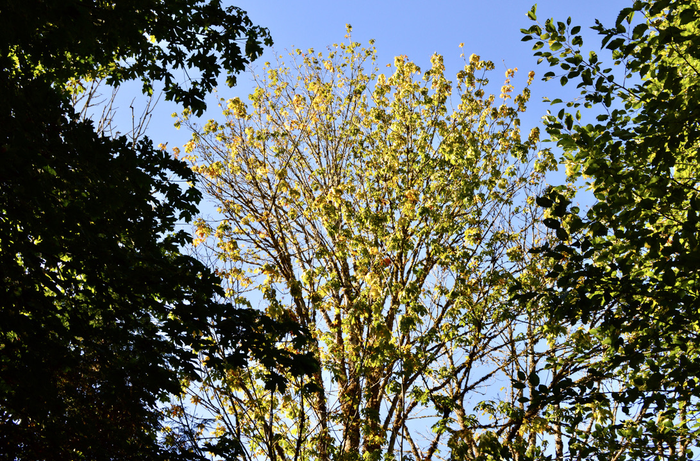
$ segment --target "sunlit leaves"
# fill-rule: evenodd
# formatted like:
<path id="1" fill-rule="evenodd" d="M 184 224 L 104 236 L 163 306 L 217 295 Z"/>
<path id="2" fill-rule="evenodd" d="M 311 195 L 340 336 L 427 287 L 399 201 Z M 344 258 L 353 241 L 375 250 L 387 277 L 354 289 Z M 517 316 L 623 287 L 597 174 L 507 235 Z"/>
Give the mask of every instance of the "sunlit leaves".
<path id="1" fill-rule="evenodd" d="M 473 392 L 518 368 L 543 366 L 542 355 L 524 352 L 539 340 L 534 328 L 542 316 L 529 306 L 504 303 L 515 276 L 539 284 L 543 273 L 527 250 L 547 236 L 533 199 L 555 163 L 551 152 L 538 150 L 539 130 L 521 137 L 519 116 L 531 96 L 527 87 L 516 91 L 517 69 L 507 69 L 504 84 L 492 88 L 488 81 L 495 65 L 471 54 L 453 80 L 446 78 L 443 57 L 434 55 L 425 71 L 405 56 L 398 56 L 384 74 L 379 72 L 374 48 L 364 48 L 349 39 L 325 52 L 294 50 L 288 60 L 266 65 L 255 79 L 258 88 L 247 99 L 221 99 L 223 116 L 199 128 L 184 116 L 180 122 L 193 130 L 193 140 L 187 145 L 188 159 L 204 184 L 204 192 L 217 204 L 226 227 L 217 231 L 205 220 L 198 222 L 197 241 L 217 256 L 231 286 L 265 293 L 261 305 L 273 317 L 287 316 L 309 328 L 317 343 L 311 348 L 324 370 L 312 379 L 318 391 L 303 398 L 299 380 L 286 391 L 284 407 L 261 389 L 253 367 L 241 392 L 219 394 L 256 415 L 243 424 L 243 436 L 269 456 L 273 437 L 287 457 L 316 452 L 323 460 L 338 451 L 375 458 L 382 452 L 395 454 L 405 431 L 427 433 L 438 444 L 447 444 L 446 431 L 415 427 L 409 419 L 426 412 L 435 425 L 484 432 L 491 423 L 474 409 Z M 522 423 L 501 408 L 523 407 L 522 394 L 505 396 L 490 416 L 509 428 Z M 416 459 L 429 445 L 413 447 Z M 534 433 L 542 432 L 542 424 L 532 423 Z"/>
<path id="2" fill-rule="evenodd" d="M 551 211 L 551 217 L 544 223 L 555 229 L 561 242 L 542 251 L 558 263 L 550 275 L 557 280 L 558 290 L 548 293 L 553 314 L 591 332 L 576 335 L 575 355 L 553 361 L 560 367 L 573 360 L 585 365 L 592 379 L 579 391 L 561 395 L 559 401 L 572 404 L 562 415 L 570 420 L 570 452 L 584 457 L 592 454 L 609 459 L 688 459 L 690 446 L 697 445 L 697 353 L 678 344 L 696 342 L 697 324 L 696 237 L 698 230 L 694 207 L 698 195 L 697 156 L 698 133 L 695 113 L 698 103 L 698 6 L 696 2 L 664 1 L 639 1 L 621 11 L 613 27 L 594 26 L 602 38 L 603 51 L 584 53 L 579 28 L 563 29 L 550 19 L 525 31 L 529 39 L 550 40 L 549 52 L 537 48 L 536 55 L 562 71 L 561 84 L 577 83 L 583 97 L 546 119 L 547 131 L 563 150 L 568 176 L 587 182 L 597 201 L 585 214 L 570 205 L 565 188 L 555 188 L 537 202 Z M 594 112 L 595 123 L 583 123 L 587 115 L 581 106 Z M 609 49 L 612 66 L 605 68 Z"/>

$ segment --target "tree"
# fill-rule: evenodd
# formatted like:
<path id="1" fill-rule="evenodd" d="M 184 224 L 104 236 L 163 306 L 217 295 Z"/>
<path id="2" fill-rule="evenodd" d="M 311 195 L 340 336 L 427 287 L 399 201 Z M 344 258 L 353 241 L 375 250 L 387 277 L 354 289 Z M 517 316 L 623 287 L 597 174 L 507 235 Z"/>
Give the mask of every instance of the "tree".
<path id="1" fill-rule="evenodd" d="M 176 0 L 165 2 L 157 0 L 126 0 L 111 4 L 71 0 L 58 4 L 34 0 L 30 1 L 8 0 L 2 8 L 2 70 L 12 76 L 43 77 L 46 81 L 60 85 L 77 78 L 105 76 L 111 85 L 134 79 L 142 80 L 145 92 L 152 93 L 154 82 L 162 82 L 167 99 L 181 103 L 200 114 L 205 107 L 204 97 L 213 89 L 222 71 L 227 71 L 227 85 L 235 85 L 237 73 L 262 53 L 262 44 L 272 45 L 268 30 L 252 24 L 244 11 L 235 7 L 222 8 L 219 1 L 191 0 Z M 189 88 L 184 87 L 175 74 L 176 69 L 182 72 Z"/>
<path id="2" fill-rule="evenodd" d="M 555 400 L 562 405 L 569 441 L 569 456 L 579 459 L 594 455 L 601 459 L 691 459 L 698 440 L 698 379 L 700 359 L 696 346 L 698 338 L 698 192 L 698 138 L 700 14 L 697 1 L 637 1 L 621 11 L 612 29 L 598 22 L 594 28 L 602 37 L 602 47 L 613 54 L 609 64 L 592 51 L 586 56 L 578 27 L 551 20 L 525 31 L 525 40 L 536 39 L 536 56 L 559 70 L 562 86 L 575 81 L 583 96 L 546 120 L 547 131 L 562 149 L 570 178 L 585 181 L 596 201 L 584 215 L 555 187 L 537 201 L 553 214 L 547 225 L 558 230 L 559 241 L 541 250 L 556 263 L 550 277 L 557 282 L 552 289 L 531 294 L 548 302 L 555 325 L 564 320 L 577 330 L 574 353 L 557 357 L 556 364 L 583 363 L 588 369 L 586 376 L 561 391 Z M 545 79 L 555 78 L 555 72 L 547 72 Z M 536 20 L 534 7 L 529 15 Z"/>
<path id="3" fill-rule="evenodd" d="M 151 459 L 166 454 L 155 438 L 160 425 L 159 401 L 180 390 L 180 378 L 194 375 L 194 353 L 214 346 L 207 336 L 209 329 L 235 343 L 260 345 L 259 356 L 270 352 L 269 329 L 250 314 L 248 323 L 231 323 L 246 314 L 216 300 L 222 293 L 218 278 L 200 262 L 179 252 L 190 236 L 174 229 L 177 221 L 189 221 L 201 196 L 193 187 L 182 187 L 177 183 L 196 180 L 186 165 L 143 139 L 137 142 L 98 135 L 90 122 L 78 120 L 65 87 L 74 79 L 105 77 L 112 84 L 140 77 L 148 91 L 155 82 L 163 81 L 166 96 L 199 112 L 204 108 L 204 97 L 222 70 L 235 72 L 261 52 L 262 41 L 270 41 L 266 30 L 252 26 L 245 13 L 232 7 L 224 11 L 216 1 L 20 2 L 12 0 L 0 6 L 0 159 L 0 281 L 0 452 L 5 459 Z M 187 89 L 177 82 L 173 73 L 178 67 L 200 73 Z M 248 349 L 233 350 L 225 363 L 230 367 L 246 359 Z M 174 460 L 178 450 L 186 457 L 187 447 L 177 447 L 167 455 Z M 246 42 L 245 55 L 235 42 L 241 38 Z"/>
<path id="4" fill-rule="evenodd" d="M 533 305 L 508 302 L 507 292 L 517 277 L 533 286 L 541 283 L 545 270 L 527 251 L 545 238 L 534 197 L 554 163 L 549 151 L 538 152 L 538 129 L 521 139 L 519 117 L 530 95 L 527 88 L 516 94 L 511 81 L 516 71 L 509 69 L 499 98 L 486 93 L 492 63 L 471 55 L 453 83 L 445 78 L 442 57 L 435 55 L 425 73 L 405 57 L 395 58 L 393 75 L 381 75 L 375 67 L 375 50 L 351 41 L 332 46 L 327 54 L 296 50 L 291 64 L 266 65 L 248 105 L 237 98 L 221 100 L 223 119 L 197 128 L 186 111 L 179 122 L 193 131 L 193 139 L 184 147 L 206 195 L 218 206 L 219 220 L 199 220 L 196 243 L 218 258 L 217 270 L 229 281 L 229 296 L 259 292 L 261 304 L 272 318 L 291 318 L 312 332 L 309 350 L 322 366 L 313 376 L 290 380 L 286 388 L 263 388 L 255 365 L 225 373 L 212 371 L 201 387 L 189 389 L 193 404 L 213 418 L 182 417 L 191 424 L 200 423 L 199 436 L 218 431 L 237 432 L 247 446 L 247 459 L 393 459 L 405 454 L 417 459 L 434 459 L 448 451 L 456 459 L 534 455 L 537 438 L 554 433 L 544 408 L 535 397 L 546 358 L 563 344 L 544 345 L 538 329 L 543 319 Z M 527 376 L 528 385 L 511 389 L 510 381 Z"/>

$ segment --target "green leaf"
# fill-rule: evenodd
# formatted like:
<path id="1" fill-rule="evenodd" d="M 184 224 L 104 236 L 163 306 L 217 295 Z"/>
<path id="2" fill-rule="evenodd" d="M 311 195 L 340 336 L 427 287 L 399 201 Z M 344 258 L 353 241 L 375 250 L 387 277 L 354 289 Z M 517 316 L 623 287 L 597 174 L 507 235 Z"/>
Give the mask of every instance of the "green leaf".
<path id="1" fill-rule="evenodd" d="M 559 239 L 564 241 L 569 240 L 569 235 L 567 231 L 560 227 L 556 229 L 556 235 Z"/>
<path id="2" fill-rule="evenodd" d="M 538 372 L 532 372 L 528 377 L 528 381 L 531 386 L 536 387 L 540 384 L 540 379 L 537 373 Z"/>
<path id="3" fill-rule="evenodd" d="M 551 199 L 544 197 L 537 197 L 536 200 L 537 205 L 541 207 L 548 208 L 552 206 L 553 202 Z"/>
<path id="4" fill-rule="evenodd" d="M 545 226 L 551 229 L 559 229 L 561 225 L 559 221 L 555 219 L 549 218 L 543 219 L 543 223 L 546 225 Z"/>
<path id="5" fill-rule="evenodd" d="M 637 40 L 643 36 L 646 32 L 648 29 L 648 24 L 644 23 L 641 23 L 634 27 L 633 32 L 632 39 Z"/>
<path id="6" fill-rule="evenodd" d="M 625 43 L 625 39 L 623 38 L 616 38 L 611 41 L 607 44 L 606 49 L 612 50 L 616 50 L 621 48 Z"/>
<path id="7" fill-rule="evenodd" d="M 536 12 L 537 6 L 536 4 L 532 6 L 532 8 L 528 11 L 527 15 L 530 20 L 535 21 L 537 20 L 536 16 Z"/>

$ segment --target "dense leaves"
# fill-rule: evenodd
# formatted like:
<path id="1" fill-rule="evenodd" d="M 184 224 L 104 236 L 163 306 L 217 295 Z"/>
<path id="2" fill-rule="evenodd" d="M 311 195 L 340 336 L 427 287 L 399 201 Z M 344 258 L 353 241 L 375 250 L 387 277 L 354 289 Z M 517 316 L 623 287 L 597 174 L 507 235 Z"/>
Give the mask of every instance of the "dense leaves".
<path id="1" fill-rule="evenodd" d="M 596 200 L 587 212 L 580 212 L 557 187 L 538 201 L 551 211 L 552 227 L 561 228 L 560 242 L 541 251 L 558 262 L 550 276 L 556 280 L 556 288 L 547 294 L 554 322 L 564 319 L 574 328 L 579 329 L 576 354 L 557 358 L 557 367 L 574 362 L 585 363 L 589 372 L 577 385 L 563 390 L 558 400 L 568 406 L 565 412 L 571 455 L 586 457 L 594 454 L 601 459 L 688 459 L 697 443 L 698 378 L 700 363 L 697 347 L 699 314 L 698 287 L 700 256 L 698 242 L 700 198 L 698 186 L 698 111 L 700 100 L 700 7 L 697 1 L 638 1 L 622 11 L 611 29 L 599 23 L 593 28 L 602 36 L 603 51 L 612 54 L 607 62 L 593 51 L 584 54 L 580 28 L 551 20 L 526 30 L 526 40 L 536 39 L 536 55 L 560 71 L 546 73 L 546 79 L 558 77 L 562 85 L 576 82 L 583 98 L 547 118 L 547 131 L 565 152 L 565 162 L 571 178 L 585 181 Z"/>
<path id="2" fill-rule="evenodd" d="M 216 293 L 217 280 L 200 264 L 176 251 L 186 238 L 184 233 L 169 235 L 176 219 L 187 219 L 195 210 L 197 194 L 192 190 L 185 193 L 166 176 L 174 172 L 184 178 L 191 176 L 184 167 L 144 141 L 134 149 L 123 139 L 98 138 L 90 124 L 66 119 L 70 109 L 65 100 L 45 85 L 28 83 L 23 88 L 34 90 L 27 94 L 5 86 L 1 122 L 6 136 L 2 145 L 0 271 L 3 282 L 2 309 L 2 450 L 15 456 L 38 459 L 54 456 L 72 458 L 76 450 L 91 459 L 104 457 L 97 451 L 122 442 L 128 454 L 131 444 L 141 444 L 154 423 L 152 410 L 163 391 L 177 391 L 177 380 L 170 370 L 181 369 L 188 358 L 178 348 L 183 345 L 200 346 L 197 333 L 206 326 L 208 300 Z"/>
<path id="3" fill-rule="evenodd" d="M 229 352 L 215 367 L 242 367 L 251 351 L 279 382 L 276 366 L 296 364 L 294 356 L 273 348 L 281 327 L 252 312 L 216 302 L 222 292 L 218 278 L 200 262 L 178 250 L 190 237 L 175 225 L 190 220 L 202 195 L 191 186 L 182 187 L 196 179 L 184 163 L 153 147 L 148 139 L 136 143 L 99 136 L 90 122 L 78 120 L 64 89 L 68 81 L 102 77 L 113 83 L 141 77 L 148 86 L 162 80 L 167 96 L 201 112 L 203 98 L 222 69 L 234 72 L 260 52 L 259 39 L 267 39 L 267 32 L 253 26 L 239 9 L 222 10 L 218 2 L 184 1 L 150 2 L 6 2 L 0 7 L 0 282 L 0 456 L 4 459 L 151 459 L 166 455 L 155 439 L 160 425 L 158 402 L 181 389 L 181 377 L 195 378 L 194 353 L 211 356 L 216 345 L 209 336 L 216 335 L 229 345 Z M 200 74 L 187 90 L 174 80 L 172 68 L 187 67 Z M 189 456 L 186 444 L 170 447 L 168 457 Z M 247 42 L 245 53 L 233 42 L 242 36 Z M 300 329 L 287 326 L 284 334 L 298 334 Z"/>

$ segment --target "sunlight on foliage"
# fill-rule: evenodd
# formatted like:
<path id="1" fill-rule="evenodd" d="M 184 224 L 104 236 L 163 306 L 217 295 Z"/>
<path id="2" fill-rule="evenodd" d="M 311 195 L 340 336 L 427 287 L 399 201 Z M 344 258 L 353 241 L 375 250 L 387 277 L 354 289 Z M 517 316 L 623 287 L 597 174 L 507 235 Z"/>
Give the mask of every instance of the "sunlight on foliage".
<path id="1" fill-rule="evenodd" d="M 321 371 L 309 378 L 292 380 L 285 392 L 273 394 L 263 389 L 256 366 L 213 377 L 207 386 L 194 391 L 218 410 L 230 413 L 222 423 L 242 438 L 250 458 L 293 457 L 328 459 L 335 457 L 378 459 L 412 452 L 415 458 L 428 459 L 439 449 L 469 445 L 475 450 L 492 436 L 492 447 L 521 438 L 527 441 L 548 431 L 543 408 L 525 398 L 533 389 L 489 390 L 489 386 L 543 370 L 546 344 L 538 330 L 541 315 L 534 306 L 508 303 L 508 289 L 517 277 L 537 285 L 546 271 L 527 251 L 547 238 L 534 199 L 555 162 L 551 152 L 538 150 L 539 130 L 521 135 L 519 115 L 526 107 L 531 91 L 515 89 L 516 69 L 509 69 L 499 97 L 489 93 L 493 63 L 472 54 L 452 82 L 445 76 L 442 55 L 433 55 L 430 69 L 422 70 L 405 56 L 395 57 L 392 74 L 379 74 L 374 47 L 365 48 L 348 37 L 346 42 L 330 47 L 327 53 L 297 50 L 254 76 L 257 87 L 246 102 L 237 98 L 221 99 L 222 117 L 199 127 L 185 116 L 178 122 L 192 130 L 193 138 L 184 148 L 207 196 L 219 206 L 220 223 L 200 219 L 195 242 L 203 253 L 214 255 L 233 292 L 261 293 L 266 312 L 274 318 L 291 318 L 310 330 Z"/>

